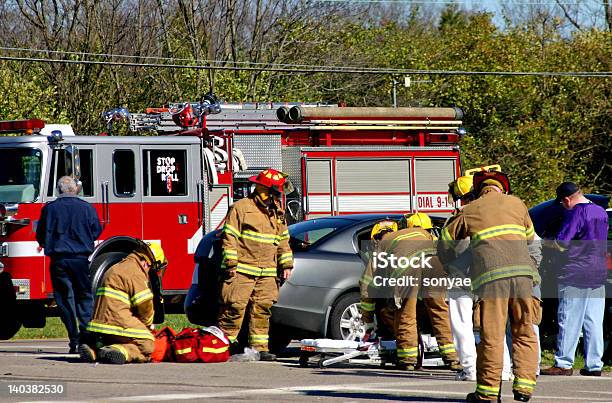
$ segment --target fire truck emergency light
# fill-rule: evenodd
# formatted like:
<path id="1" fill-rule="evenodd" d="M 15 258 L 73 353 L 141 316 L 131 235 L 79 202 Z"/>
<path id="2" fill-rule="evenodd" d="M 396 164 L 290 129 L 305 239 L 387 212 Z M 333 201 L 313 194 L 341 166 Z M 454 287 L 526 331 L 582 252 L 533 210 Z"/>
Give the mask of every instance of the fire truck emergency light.
<path id="1" fill-rule="evenodd" d="M 49 136 L 47 136 L 47 139 L 49 143 L 57 143 L 63 141 L 63 135 L 61 131 L 59 130 L 53 130 Z"/>
<path id="2" fill-rule="evenodd" d="M 7 132 L 30 134 L 39 132 L 45 125 L 45 121 L 38 119 L 29 119 L 26 120 L 0 121 L 0 133 Z"/>
<path id="3" fill-rule="evenodd" d="M 123 120 L 127 120 L 129 117 L 129 111 L 125 108 L 115 108 L 106 111 L 102 113 L 102 117 L 105 121 L 108 124 L 112 122 L 115 122 Z"/>

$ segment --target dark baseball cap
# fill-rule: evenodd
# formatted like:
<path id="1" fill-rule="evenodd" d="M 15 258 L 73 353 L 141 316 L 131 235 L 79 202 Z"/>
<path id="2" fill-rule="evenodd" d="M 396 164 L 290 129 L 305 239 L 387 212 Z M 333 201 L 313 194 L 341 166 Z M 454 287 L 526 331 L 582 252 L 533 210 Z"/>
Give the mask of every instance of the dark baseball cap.
<path id="1" fill-rule="evenodd" d="M 579 191 L 580 189 L 575 183 L 571 182 L 563 182 L 558 186 L 556 190 L 556 194 L 557 196 L 555 200 L 559 202 L 564 199 L 562 198 L 568 197 Z"/>

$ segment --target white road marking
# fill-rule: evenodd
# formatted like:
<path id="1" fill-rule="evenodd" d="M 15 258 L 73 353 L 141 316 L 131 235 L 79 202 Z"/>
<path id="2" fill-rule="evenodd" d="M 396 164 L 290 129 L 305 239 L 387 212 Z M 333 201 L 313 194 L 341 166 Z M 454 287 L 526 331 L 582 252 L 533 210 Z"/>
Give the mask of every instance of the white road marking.
<path id="1" fill-rule="evenodd" d="M 45 353 L 9 353 L 5 355 L 7 356 L 14 357 L 20 357 L 43 358 L 75 358 L 79 356 L 76 354 L 72 354 L 64 353 L 66 354 L 58 353 L 53 354 Z"/>
<path id="2" fill-rule="evenodd" d="M 89 400 L 90 402 L 103 401 L 122 401 L 126 402 L 139 401 L 159 401 L 188 400 L 214 398 L 227 398 L 260 395 L 303 395 L 307 392 L 338 392 L 375 393 L 414 396 L 456 396 L 461 397 L 465 396 L 466 392 L 415 389 L 417 382 L 419 387 L 448 385 L 457 383 L 454 381 L 428 381 L 422 382 L 418 379 L 412 379 L 412 382 L 371 383 L 302 386 L 262 389 L 246 389 L 222 392 L 200 393 L 181 393 L 117 397 Z M 548 396 L 536 394 L 537 399 L 543 399 L 567 401 L 576 401 L 575 397 Z M 604 402 L 606 400 L 588 397 L 590 401 Z M 506 394 L 502 396 L 511 399 L 512 395 Z M 601 393 L 603 392 L 584 391 L 588 393 Z M 407 386 L 412 388 L 403 389 L 398 387 Z"/>
<path id="3" fill-rule="evenodd" d="M 33 349 L 38 349 L 36 350 L 45 349 L 49 349 L 60 350 L 67 349 L 67 346 L 51 345 L 14 345 L 0 344 L 0 351 L 6 349 L 10 350 Z"/>

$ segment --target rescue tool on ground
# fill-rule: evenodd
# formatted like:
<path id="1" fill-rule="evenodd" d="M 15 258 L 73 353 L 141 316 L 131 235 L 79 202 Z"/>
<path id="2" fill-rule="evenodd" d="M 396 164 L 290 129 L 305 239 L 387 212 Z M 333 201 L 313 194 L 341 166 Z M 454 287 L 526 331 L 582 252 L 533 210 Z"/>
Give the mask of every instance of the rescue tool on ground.
<path id="1" fill-rule="evenodd" d="M 203 234 L 221 227 L 229 206 L 235 201 L 247 196 L 252 185 L 249 178 L 267 167 L 287 173 L 285 191 L 281 198 L 289 223 L 322 216 L 358 213 L 403 213 L 407 210 L 448 214 L 456 207 L 446 199 L 447 183 L 460 175 L 459 144 L 463 112 L 454 108 L 381 108 L 261 103 L 257 104 L 222 104 L 207 96 L 196 102 L 183 102 L 138 113 L 122 108 L 103 114 L 105 126 L 126 118 L 133 136 L 98 136 L 83 132 L 74 137 L 69 126 L 48 125 L 36 119 L 0 123 L 0 139 L 0 271 L 0 298 L 6 308 L 0 316 L 0 338 L 9 338 L 22 326 L 44 327 L 46 313 L 51 305 L 52 289 L 47 271 L 48 262 L 36 247 L 34 232 L 42 205 L 58 197 L 53 185 L 63 174 L 80 178 L 82 185 L 81 196 L 97 209 L 104 228 L 100 243 L 91 258 L 92 279 L 99 282 L 101 272 L 118 258 L 126 256 L 135 239 L 160 241 L 171 263 L 163 282 L 166 304 L 179 307 L 190 284 L 190 271 L 194 252 Z M 286 111 L 292 118 L 290 124 L 277 118 Z M 187 103 L 193 115 L 185 117 Z M 110 125 L 107 129 L 111 134 L 116 130 Z"/>

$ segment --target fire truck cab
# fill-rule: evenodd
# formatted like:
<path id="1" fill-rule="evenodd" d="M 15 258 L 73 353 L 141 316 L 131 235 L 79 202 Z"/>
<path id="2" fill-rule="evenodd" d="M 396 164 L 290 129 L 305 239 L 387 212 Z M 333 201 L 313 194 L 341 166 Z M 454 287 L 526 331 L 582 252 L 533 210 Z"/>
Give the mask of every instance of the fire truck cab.
<path id="1" fill-rule="evenodd" d="M 75 136 L 65 127 L 52 131 L 40 120 L 0 122 L 0 307 L 0 339 L 10 338 L 21 327 L 43 327 L 53 296 L 47 259 L 35 240 L 35 233 L 42 206 L 58 196 L 55 184 L 62 175 L 71 175 L 83 182 L 80 197 L 94 205 L 104 229 L 94 253 L 89 259 L 94 288 L 106 269 L 125 256 L 135 238 L 160 241 L 170 263 L 162 283 L 166 301 L 182 307 L 182 298 L 190 287 L 194 252 L 204 233 L 221 227 L 228 208 L 234 200 L 247 196 L 251 187 L 249 177 L 270 166 L 287 173 L 291 182 L 284 199 L 289 222 L 324 216 L 360 213 L 421 211 L 448 214 L 455 206 L 446 201 L 447 186 L 460 172 L 459 145 L 462 111 L 452 108 L 345 108 L 333 106 L 278 105 L 273 104 L 223 105 L 209 114 L 199 113 L 196 119 L 177 119 L 177 114 L 191 108 L 196 111 L 202 105 L 185 103 L 178 108 L 155 108 L 138 115 L 117 109 L 115 113 L 127 118 L 131 129 L 138 135 L 122 136 L 101 135 Z"/>

